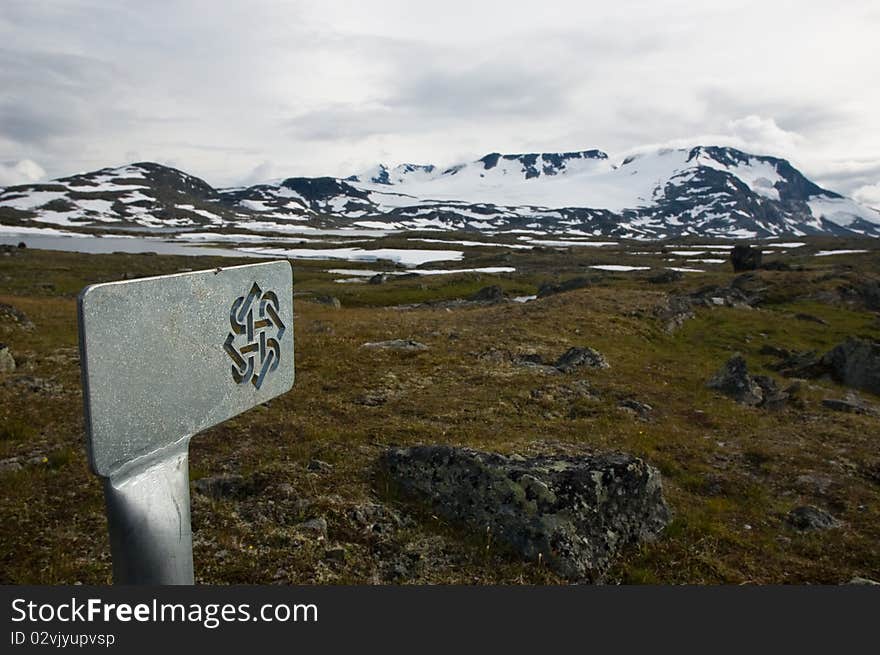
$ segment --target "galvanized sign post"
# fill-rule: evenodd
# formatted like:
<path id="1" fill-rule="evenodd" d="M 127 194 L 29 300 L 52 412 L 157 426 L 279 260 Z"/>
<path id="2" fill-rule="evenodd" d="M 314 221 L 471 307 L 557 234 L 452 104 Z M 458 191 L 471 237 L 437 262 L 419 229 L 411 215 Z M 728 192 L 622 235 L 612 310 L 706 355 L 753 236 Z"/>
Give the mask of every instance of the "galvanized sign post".
<path id="1" fill-rule="evenodd" d="M 294 382 L 292 287 L 292 271 L 289 262 L 280 261 L 88 286 L 79 295 L 78 311 L 82 376 L 89 458 L 92 471 L 103 478 L 115 582 L 125 584 L 193 584 L 188 463 L 189 440 L 194 434 L 290 390 Z"/>

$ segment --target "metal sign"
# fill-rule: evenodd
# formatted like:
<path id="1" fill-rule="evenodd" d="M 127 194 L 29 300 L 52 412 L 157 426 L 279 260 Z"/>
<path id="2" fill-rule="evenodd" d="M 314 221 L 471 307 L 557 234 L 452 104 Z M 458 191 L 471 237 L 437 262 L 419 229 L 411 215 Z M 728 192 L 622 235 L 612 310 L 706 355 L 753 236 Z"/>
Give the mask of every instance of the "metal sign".
<path id="1" fill-rule="evenodd" d="M 78 307 L 82 377 L 90 466 L 104 481 L 115 582 L 143 584 L 192 584 L 193 572 L 189 509 L 188 448 L 192 435 L 290 390 L 294 381 L 292 287 L 292 269 L 287 261 L 257 264 L 94 285 L 80 292 Z"/>

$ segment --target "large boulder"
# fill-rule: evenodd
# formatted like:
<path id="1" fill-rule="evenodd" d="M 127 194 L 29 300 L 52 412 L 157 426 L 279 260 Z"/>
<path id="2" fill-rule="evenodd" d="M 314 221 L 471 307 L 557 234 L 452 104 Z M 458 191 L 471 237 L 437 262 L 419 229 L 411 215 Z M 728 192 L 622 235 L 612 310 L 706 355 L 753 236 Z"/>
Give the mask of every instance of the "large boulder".
<path id="1" fill-rule="evenodd" d="M 761 267 L 762 261 L 762 252 L 760 248 L 753 248 L 747 245 L 735 245 L 731 252 L 731 262 L 735 272 L 755 270 Z"/>
<path id="2" fill-rule="evenodd" d="M 852 337 L 837 345 L 822 358 L 822 364 L 827 367 L 832 377 L 841 384 L 880 395 L 880 343 L 866 339 Z"/>
<path id="3" fill-rule="evenodd" d="M 527 459 L 447 446 L 420 446 L 386 451 L 381 458 L 382 469 L 403 494 L 426 502 L 433 511 L 491 537 L 528 560 L 545 562 L 552 570 L 569 579 L 595 578 L 607 569 L 621 549 L 628 544 L 657 537 L 669 521 L 670 512 L 663 497 L 659 471 L 637 458 L 620 452 L 580 457 L 564 456 L 544 456 Z"/>

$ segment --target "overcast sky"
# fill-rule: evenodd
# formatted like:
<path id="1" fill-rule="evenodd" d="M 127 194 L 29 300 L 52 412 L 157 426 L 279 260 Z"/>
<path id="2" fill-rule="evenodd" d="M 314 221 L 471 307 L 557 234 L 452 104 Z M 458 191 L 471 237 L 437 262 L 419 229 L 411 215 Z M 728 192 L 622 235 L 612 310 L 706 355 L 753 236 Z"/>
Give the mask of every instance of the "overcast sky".
<path id="1" fill-rule="evenodd" d="M 880 2 L 851 0 L 844 3 L 793 1 L 662 2 L 459 1 L 343 2 L 100 0 L 0 0 L 0 186 L 147 159 L 175 166 L 220 186 L 297 175 L 350 175 L 380 162 L 451 163 L 492 153 L 601 149 L 614 156 L 657 144 L 732 144 L 757 153 L 783 156 L 824 185 L 878 205 L 880 197 Z"/>

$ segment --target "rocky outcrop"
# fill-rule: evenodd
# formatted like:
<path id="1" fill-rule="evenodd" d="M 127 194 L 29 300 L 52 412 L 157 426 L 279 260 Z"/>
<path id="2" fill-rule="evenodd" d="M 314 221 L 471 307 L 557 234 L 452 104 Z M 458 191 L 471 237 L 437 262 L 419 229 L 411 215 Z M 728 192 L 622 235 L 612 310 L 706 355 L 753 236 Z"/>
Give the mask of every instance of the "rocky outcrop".
<path id="1" fill-rule="evenodd" d="M 808 505 L 794 508 L 786 515 L 786 521 L 793 527 L 799 530 L 804 531 L 826 530 L 840 527 L 842 525 L 840 521 L 826 511 L 813 506 Z"/>
<path id="2" fill-rule="evenodd" d="M 871 340 L 851 337 L 834 348 L 823 357 L 821 362 L 828 370 L 832 378 L 841 384 L 880 395 L 880 343 Z"/>
<path id="3" fill-rule="evenodd" d="M 779 390 L 775 381 L 767 376 L 753 376 L 748 373 L 747 364 L 742 355 L 736 354 L 727 361 L 724 365 L 710 380 L 707 386 L 724 394 L 745 405 L 772 408 L 777 408 L 784 404 L 787 399 L 787 394 Z"/>
<path id="4" fill-rule="evenodd" d="M 762 252 L 760 248 L 753 248 L 747 245 L 740 244 L 733 247 L 730 258 L 733 268 L 735 272 L 755 270 L 761 267 L 762 261 Z"/>
<path id="5" fill-rule="evenodd" d="M 554 365 L 560 371 L 566 373 L 571 372 L 578 368 L 583 367 L 605 369 L 610 368 L 610 365 L 602 354 L 594 349 L 587 347 L 583 348 L 577 347 L 572 347 L 560 356 Z"/>
<path id="6" fill-rule="evenodd" d="M 772 368 L 789 377 L 813 378 L 825 376 L 829 376 L 840 384 L 880 395 L 880 342 L 864 338 L 850 337 L 820 357 L 816 351 L 794 352 L 782 349 L 768 347 L 762 348 L 762 354 L 768 354 L 779 358 Z"/>
<path id="7" fill-rule="evenodd" d="M 433 511 L 491 538 L 528 560 L 543 562 L 562 576 L 574 580 L 601 576 L 625 545 L 657 537 L 669 521 L 670 513 L 663 496 L 659 472 L 641 460 L 627 454 L 615 453 L 581 457 L 545 456 L 527 459 L 447 446 L 421 446 L 407 449 L 390 449 L 383 454 L 380 464 L 387 477 L 404 495 L 427 503 Z"/>

